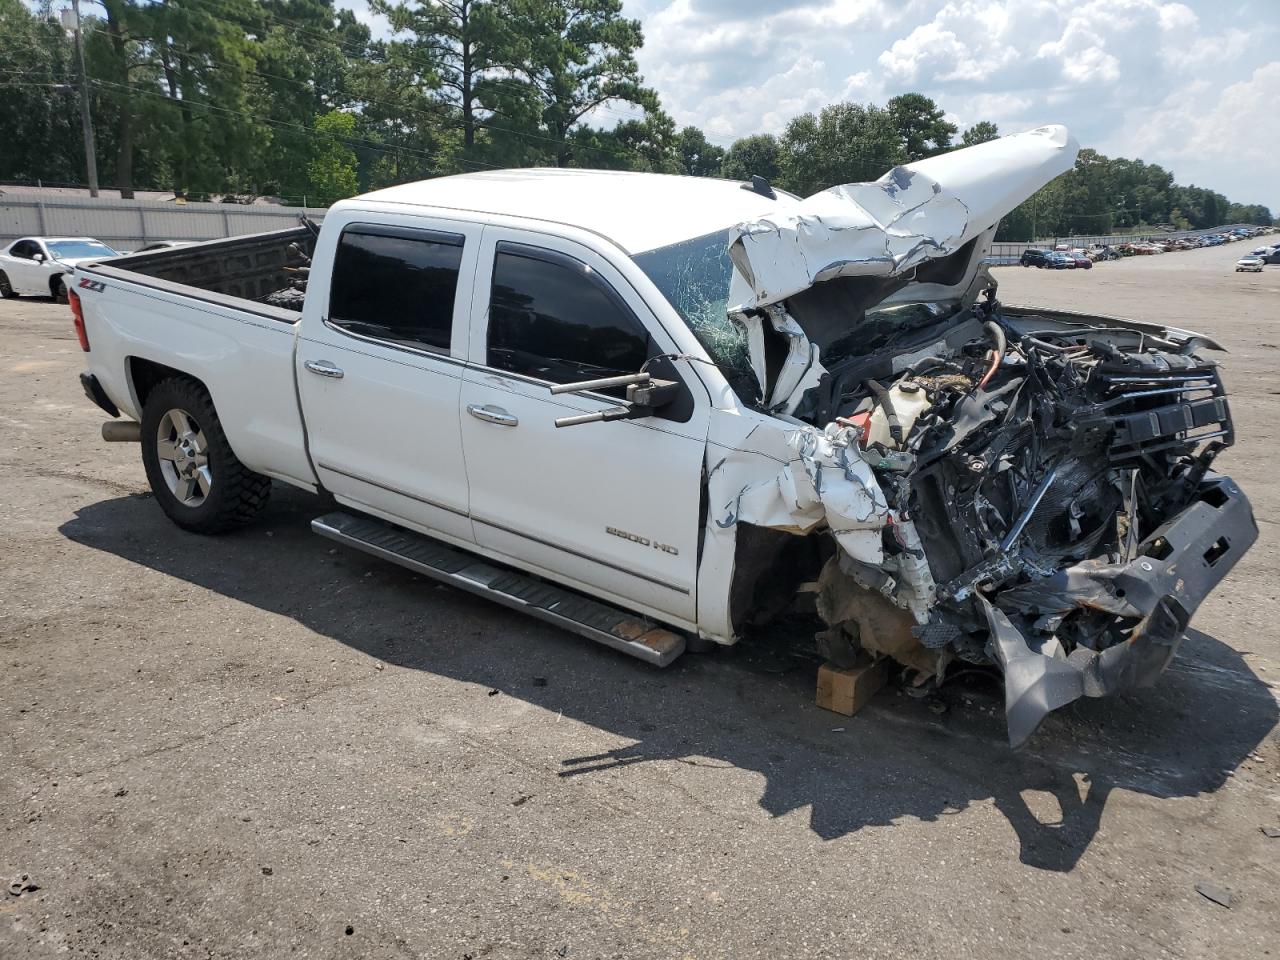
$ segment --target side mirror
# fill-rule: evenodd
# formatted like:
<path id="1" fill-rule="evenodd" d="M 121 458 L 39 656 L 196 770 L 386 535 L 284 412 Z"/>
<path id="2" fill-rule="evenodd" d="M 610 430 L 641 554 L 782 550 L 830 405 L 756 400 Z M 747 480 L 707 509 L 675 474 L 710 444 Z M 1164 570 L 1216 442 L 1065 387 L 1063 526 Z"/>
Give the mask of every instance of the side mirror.
<path id="1" fill-rule="evenodd" d="M 42 263 L 47 259 L 43 253 L 35 253 L 32 258 L 35 262 Z"/>
<path id="2" fill-rule="evenodd" d="M 554 422 L 557 428 L 595 422 L 637 418 L 651 415 L 657 409 L 672 403 L 679 397 L 681 384 L 676 381 L 657 379 L 647 372 L 558 385 L 549 388 L 552 395 L 556 395 L 600 390 L 626 386 L 626 400 L 623 404 L 587 414 L 558 418 Z"/>

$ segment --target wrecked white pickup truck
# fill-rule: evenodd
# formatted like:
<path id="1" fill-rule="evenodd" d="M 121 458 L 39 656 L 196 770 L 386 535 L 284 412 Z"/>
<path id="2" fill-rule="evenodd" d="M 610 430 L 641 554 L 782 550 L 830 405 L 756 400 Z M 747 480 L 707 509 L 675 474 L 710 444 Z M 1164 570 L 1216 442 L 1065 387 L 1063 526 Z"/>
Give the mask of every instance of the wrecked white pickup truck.
<path id="1" fill-rule="evenodd" d="M 1001 216 L 1073 163 L 1077 147 L 1062 127 L 1047 127 L 895 169 L 877 182 L 836 188 L 802 201 L 765 184 L 563 169 L 482 173 L 390 188 L 333 206 L 322 224 L 77 267 L 71 289 L 89 396 L 119 421 L 103 425 L 107 438 L 141 440 L 144 467 L 161 508 L 183 528 L 212 533 L 253 518 L 276 480 L 330 495 L 341 509 L 313 521 L 316 532 L 572 629 L 658 665 L 671 661 L 692 637 L 723 644 L 808 601 L 825 623 L 818 647 L 836 663 L 867 652 L 899 661 L 916 681 L 941 681 L 954 661 L 996 665 L 1005 677 L 1010 740 L 1021 744 L 1048 712 L 1073 700 L 1152 683 L 1171 657 L 1192 614 L 1258 535 L 1247 499 L 1209 466 L 1234 436 L 1211 339 L 1155 324 L 1002 306 L 983 261 Z"/>

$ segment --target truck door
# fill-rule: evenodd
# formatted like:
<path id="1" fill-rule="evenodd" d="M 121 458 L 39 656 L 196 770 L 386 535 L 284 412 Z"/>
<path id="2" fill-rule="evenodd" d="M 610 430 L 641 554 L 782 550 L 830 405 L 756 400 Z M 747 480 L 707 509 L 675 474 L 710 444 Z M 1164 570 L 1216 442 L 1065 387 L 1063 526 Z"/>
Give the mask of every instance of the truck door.
<path id="1" fill-rule="evenodd" d="M 480 227 L 464 223 L 379 215 L 377 223 L 361 222 L 370 215 L 353 212 L 333 215 L 347 220 L 337 231 L 327 222 L 314 262 L 326 263 L 324 242 L 333 243 L 331 275 L 314 277 L 309 285 L 296 359 L 300 400 L 307 426 L 310 456 L 323 484 L 337 499 L 366 511 L 460 541 L 472 542 L 458 408 Z"/>
<path id="2" fill-rule="evenodd" d="M 675 625 L 694 625 L 702 467 L 710 404 L 705 390 L 683 363 L 660 362 L 663 377 L 678 377 L 684 386 L 681 403 L 655 416 L 556 428 L 555 419 L 617 406 L 622 392 L 551 395 L 551 385 L 638 372 L 649 358 L 674 352 L 674 345 L 637 292 L 607 260 L 584 246 L 556 237 L 488 225 L 477 272 L 471 355 L 461 390 L 462 435 L 470 486 L 471 513 L 477 542 L 548 578 L 585 588 Z"/>

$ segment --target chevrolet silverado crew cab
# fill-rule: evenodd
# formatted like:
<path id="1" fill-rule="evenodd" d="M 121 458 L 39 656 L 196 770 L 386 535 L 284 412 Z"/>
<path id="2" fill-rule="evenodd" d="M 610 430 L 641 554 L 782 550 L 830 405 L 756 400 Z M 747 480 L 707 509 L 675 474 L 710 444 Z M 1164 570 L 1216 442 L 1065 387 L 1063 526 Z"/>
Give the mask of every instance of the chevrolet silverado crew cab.
<path id="1" fill-rule="evenodd" d="M 317 533 L 544 618 L 661 666 L 681 653 L 690 639 L 723 645 L 787 612 L 814 612 L 818 648 L 831 661 L 893 657 L 913 683 L 941 682 L 951 667 L 985 663 L 1003 672 L 1011 743 L 1022 743 L 1048 712 L 1073 700 L 1152 683 L 1173 655 L 1191 615 L 1258 535 L 1247 499 L 1210 465 L 1234 434 L 1211 338 L 1160 324 L 1001 305 L 984 260 L 1001 217 L 1072 164 L 1078 147 L 1063 127 L 1051 126 L 896 168 L 874 183 L 841 185 L 804 200 L 752 183 L 575 169 L 484 172 L 392 187 L 337 204 L 315 225 L 76 266 L 71 289 L 87 394 L 118 421 L 103 425 L 106 438 L 140 440 L 144 468 L 159 505 L 183 529 L 212 534 L 254 518 L 276 481 L 328 495 L 339 509 L 313 520 Z"/>

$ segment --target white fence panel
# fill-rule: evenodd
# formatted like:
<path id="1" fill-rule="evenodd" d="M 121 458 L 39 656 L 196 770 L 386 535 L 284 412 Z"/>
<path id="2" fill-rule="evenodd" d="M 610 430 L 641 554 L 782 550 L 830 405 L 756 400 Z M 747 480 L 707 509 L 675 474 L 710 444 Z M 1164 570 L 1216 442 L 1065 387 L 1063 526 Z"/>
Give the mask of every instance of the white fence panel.
<path id="1" fill-rule="evenodd" d="M 135 249 L 149 242 L 160 240 L 208 240 L 285 228 L 296 224 L 303 213 L 315 220 L 323 219 L 323 208 L 307 208 L 205 203 L 180 204 L 158 201 L 58 197 L 46 200 L 23 196 L 0 196 L 0 244 L 27 235 L 47 235 L 91 236 L 120 249 Z"/>

